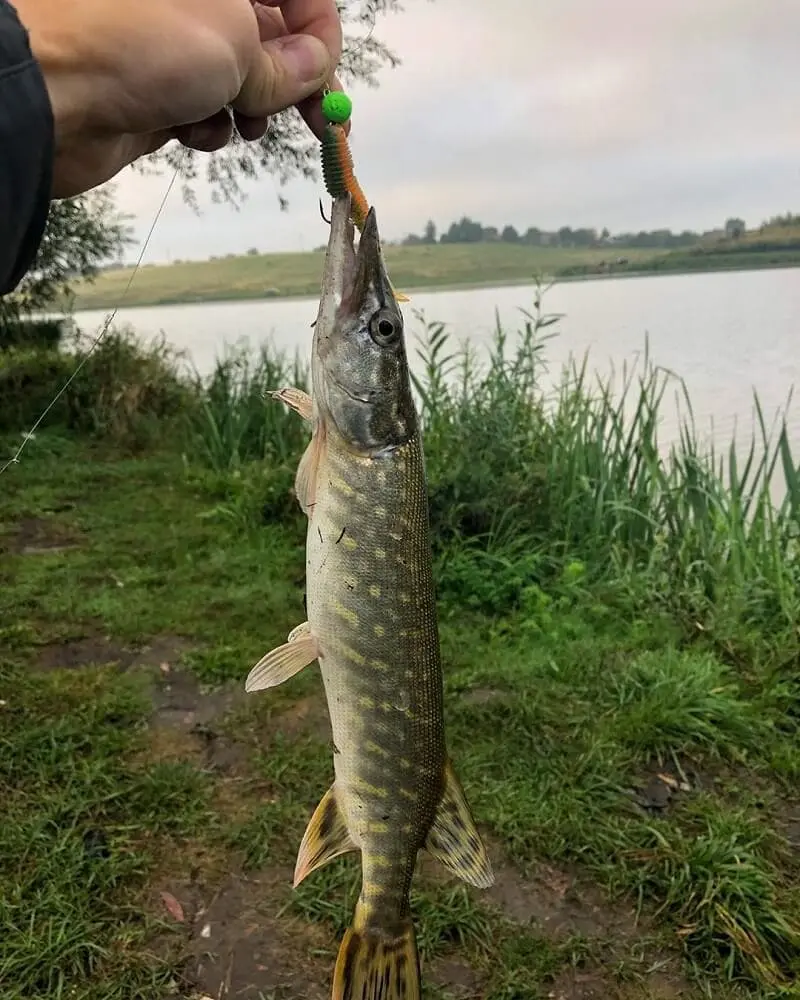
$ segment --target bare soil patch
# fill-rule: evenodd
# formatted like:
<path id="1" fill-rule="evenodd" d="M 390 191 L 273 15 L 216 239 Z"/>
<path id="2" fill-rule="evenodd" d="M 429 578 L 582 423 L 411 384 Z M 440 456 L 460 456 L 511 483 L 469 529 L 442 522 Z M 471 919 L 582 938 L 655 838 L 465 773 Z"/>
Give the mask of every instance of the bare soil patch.
<path id="1" fill-rule="evenodd" d="M 553 983 L 547 993 L 548 1000 L 610 1000 L 614 997 L 618 997 L 619 993 L 601 972 L 594 970 L 580 970 L 570 969 L 560 974 Z"/>
<path id="2" fill-rule="evenodd" d="M 152 669 L 169 670 L 191 646 L 186 640 L 178 636 L 166 635 L 154 637 L 147 645 L 138 647 L 125 645 L 107 636 L 96 635 L 69 641 L 46 644 L 39 649 L 34 669 L 49 671 L 63 669 L 72 670 L 93 666 L 116 665 L 120 671 L 135 669 Z"/>
<path id="3" fill-rule="evenodd" d="M 485 897 L 500 908 L 514 922 L 524 925 L 532 925 L 540 933 L 554 940 L 578 934 L 587 937 L 628 937 L 637 933 L 636 915 L 626 907 L 610 904 L 599 890 L 585 883 L 572 871 L 540 863 L 535 878 L 525 879 L 516 868 L 495 858 L 493 862 L 495 871 L 495 884 L 485 892 Z"/>
<path id="4" fill-rule="evenodd" d="M 800 800 L 784 800 L 779 805 L 777 818 L 777 825 L 792 850 L 797 852 L 797 862 L 800 867 Z"/>
<path id="5" fill-rule="evenodd" d="M 299 700 L 293 705 L 273 718 L 273 722 L 276 729 L 283 734 L 290 737 L 296 737 L 302 735 L 311 735 L 323 741 L 331 740 L 331 726 L 326 704 L 324 698 L 318 694 L 314 694 Z"/>
<path id="6" fill-rule="evenodd" d="M 179 910 L 162 899 L 162 906 L 183 936 L 183 972 L 186 995 L 208 997 L 214 1000 L 260 1000 L 273 995 L 281 1000 L 329 1000 L 330 984 L 336 945 L 324 927 L 304 923 L 294 918 L 275 916 L 291 882 L 291 870 L 270 868 L 248 876 L 238 873 L 227 875 L 217 887 L 205 887 L 196 882 L 171 883 L 166 890 L 179 906 Z M 174 920 L 176 911 L 183 920 Z"/>
<path id="7" fill-rule="evenodd" d="M 642 809 L 653 815 L 664 814 L 676 806 L 689 794 L 696 791 L 715 789 L 717 778 L 714 774 L 702 773 L 690 760 L 686 759 L 673 763 L 661 763 L 654 761 L 644 769 L 639 780 L 631 791 L 634 802 Z"/>
<path id="8" fill-rule="evenodd" d="M 102 636 L 98 636 L 44 645 L 38 651 L 35 668 L 44 672 L 59 670 L 75 670 L 92 666 L 117 665 L 121 671 L 128 669 L 136 658 L 136 651 Z"/>
<path id="9" fill-rule="evenodd" d="M 641 982 L 622 984 L 616 983 L 602 969 L 590 968 L 568 969 L 558 975 L 546 993 L 548 1000 L 683 1000 L 697 995 L 680 977 L 676 979 L 662 972 L 649 975 Z"/>
<path id="10" fill-rule="evenodd" d="M 167 661 L 161 661 L 156 669 L 152 670 L 153 685 L 152 690 L 151 742 L 156 752 L 159 744 L 181 748 L 181 755 L 187 759 L 193 759 L 200 767 L 219 772 L 224 776 L 235 777 L 244 763 L 248 750 L 247 746 L 231 738 L 222 731 L 222 720 L 242 704 L 247 697 L 241 684 L 231 684 L 215 689 L 205 689 L 193 674 L 184 670 L 171 668 Z"/>
<path id="11" fill-rule="evenodd" d="M 504 861 L 496 845 L 492 845 L 495 884 L 481 895 L 513 921 L 554 942 L 562 941 L 575 936 L 597 941 L 605 953 L 604 966 L 609 967 L 616 962 L 632 958 L 642 968 L 642 980 L 633 992 L 631 986 L 623 987 L 612 980 L 607 972 L 591 965 L 564 973 L 556 980 L 549 995 L 554 1000 L 590 1000 L 615 997 L 651 997 L 655 1000 L 692 996 L 692 990 L 682 973 L 678 954 L 659 948 L 653 941 L 653 926 L 648 914 L 637 914 L 631 905 L 610 901 L 601 890 L 588 882 L 574 869 L 539 863 L 534 877 L 525 877 L 512 865 Z"/>
<path id="12" fill-rule="evenodd" d="M 0 551 L 4 550 L 19 555 L 53 554 L 80 547 L 84 539 L 74 528 L 50 518 L 38 517 L 23 517 L 16 521 L 5 534 L 0 535 Z"/>
<path id="13" fill-rule="evenodd" d="M 458 1000 L 480 1000 L 484 995 L 484 977 L 469 964 L 456 956 L 448 956 L 435 959 L 423 970 L 423 977 L 431 982 L 446 988 L 452 997 Z"/>

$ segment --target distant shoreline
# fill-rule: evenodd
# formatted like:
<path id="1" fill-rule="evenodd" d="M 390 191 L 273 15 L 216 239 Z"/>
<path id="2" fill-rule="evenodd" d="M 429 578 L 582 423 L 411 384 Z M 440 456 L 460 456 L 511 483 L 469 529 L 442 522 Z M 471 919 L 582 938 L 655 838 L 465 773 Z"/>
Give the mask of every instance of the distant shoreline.
<path id="1" fill-rule="evenodd" d="M 590 270 L 591 264 L 564 268 L 563 272 L 547 275 L 544 279 L 558 284 L 626 278 L 656 277 L 796 268 L 800 267 L 800 252 L 789 251 L 778 254 L 752 254 L 746 262 L 729 253 L 709 254 L 703 258 L 664 254 L 626 266 L 619 265 L 607 270 Z M 148 294 L 147 279 L 153 271 L 170 272 L 170 264 L 140 270 L 135 279 L 137 298 L 129 302 L 121 301 L 122 297 L 111 293 L 102 295 L 103 276 L 83 295 L 77 294 L 72 308 L 74 312 L 87 312 L 119 307 L 129 309 L 241 302 L 277 302 L 319 298 L 319 279 L 291 291 L 268 293 L 262 288 L 210 288 L 171 294 Z M 413 309 L 413 295 L 534 285 L 536 279 L 533 274 L 504 277 L 500 274 L 494 277 L 484 274 L 480 277 L 441 281 L 403 281 L 401 276 L 396 278 L 389 259 L 388 264 L 396 286 L 411 296 Z M 203 262 L 193 263 L 184 267 L 201 267 Z M 321 255 L 309 253 L 309 257 Z"/>

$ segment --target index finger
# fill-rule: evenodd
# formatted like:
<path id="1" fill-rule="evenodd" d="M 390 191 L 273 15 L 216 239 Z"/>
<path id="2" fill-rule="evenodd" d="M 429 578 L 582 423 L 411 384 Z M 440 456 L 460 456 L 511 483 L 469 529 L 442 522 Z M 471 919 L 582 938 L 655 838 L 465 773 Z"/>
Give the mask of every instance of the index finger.
<path id="1" fill-rule="evenodd" d="M 264 6 L 280 8 L 288 34 L 307 34 L 316 36 L 327 48 L 331 55 L 333 67 L 337 66 L 341 57 L 343 39 L 341 22 L 335 0 L 255 0 Z"/>

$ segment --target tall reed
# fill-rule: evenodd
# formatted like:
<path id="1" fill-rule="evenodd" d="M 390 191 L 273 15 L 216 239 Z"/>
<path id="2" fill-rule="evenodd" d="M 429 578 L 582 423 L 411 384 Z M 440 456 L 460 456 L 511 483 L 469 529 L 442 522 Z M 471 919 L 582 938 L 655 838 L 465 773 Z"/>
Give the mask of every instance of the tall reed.
<path id="1" fill-rule="evenodd" d="M 547 346 L 559 317 L 543 312 L 541 287 L 513 338 L 499 321 L 486 357 L 456 343 L 444 324 L 424 321 L 416 350 L 421 370 L 413 379 L 423 422 L 433 536 L 444 591 L 458 579 L 458 590 L 474 589 L 474 604 L 494 612 L 520 601 L 527 587 L 545 585 L 576 564 L 589 579 L 622 580 L 636 578 L 654 594 L 692 614 L 723 600 L 746 616 L 794 621 L 798 612 L 800 479 L 785 420 L 770 431 L 759 398 L 755 398 L 757 421 L 748 443 L 702 446 L 684 381 L 654 363 L 647 347 L 638 363 L 623 366 L 620 379 L 590 374 L 588 355 L 568 362 L 554 381 L 546 370 Z M 254 360 L 241 351 L 220 361 L 210 378 L 196 382 L 200 403 L 192 410 L 189 458 L 221 474 L 250 466 L 295 469 L 309 434 L 299 417 L 268 397 L 270 391 L 284 385 L 308 386 L 308 369 L 264 348 Z M 676 389 L 685 409 L 676 438 L 667 448 L 658 439 L 670 389 Z M 506 575 L 490 584 L 477 577 L 501 573 Z"/>
<path id="2" fill-rule="evenodd" d="M 269 397 L 270 391 L 283 386 L 308 387 L 308 372 L 296 356 L 293 362 L 263 345 L 255 358 L 244 349 L 230 352 L 218 361 L 209 378 L 194 378 L 200 406 L 190 414 L 187 453 L 190 459 L 218 472 L 233 470 L 254 461 L 282 465 L 298 457 L 308 436 L 307 430 L 297 416 Z"/>
<path id="3" fill-rule="evenodd" d="M 647 349 L 640 365 L 624 366 L 618 388 L 611 377 L 590 376 L 588 355 L 565 365 L 554 390 L 543 377 L 546 344 L 557 317 L 543 314 L 540 294 L 513 344 L 498 322 L 487 361 L 479 365 L 473 352 L 453 349 L 450 335 L 441 323 L 426 324 L 418 351 L 424 373 L 415 380 L 424 424 L 433 527 L 439 547 L 470 545 L 491 552 L 524 552 L 528 563 L 533 552 L 539 578 L 561 572 L 569 561 L 580 559 L 595 578 L 646 572 L 655 589 L 692 602 L 712 602 L 723 596 L 792 622 L 798 610 L 800 479 L 784 416 L 774 432 L 768 428 L 760 400 L 755 396 L 757 421 L 748 443 L 702 448 L 684 381 L 654 364 Z M 677 387 L 686 407 L 676 440 L 665 449 L 658 434 L 669 387 Z"/>

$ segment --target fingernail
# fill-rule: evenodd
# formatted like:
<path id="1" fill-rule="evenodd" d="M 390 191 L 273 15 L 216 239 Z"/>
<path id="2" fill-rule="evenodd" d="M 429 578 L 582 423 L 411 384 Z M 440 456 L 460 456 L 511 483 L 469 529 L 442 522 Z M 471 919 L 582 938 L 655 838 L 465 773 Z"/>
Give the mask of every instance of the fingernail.
<path id="1" fill-rule="evenodd" d="M 328 73 L 330 61 L 329 53 L 325 45 L 316 37 L 309 35 L 290 35 L 276 39 L 274 43 L 280 50 L 282 59 L 290 75 L 303 84 L 311 83 L 325 78 Z"/>

